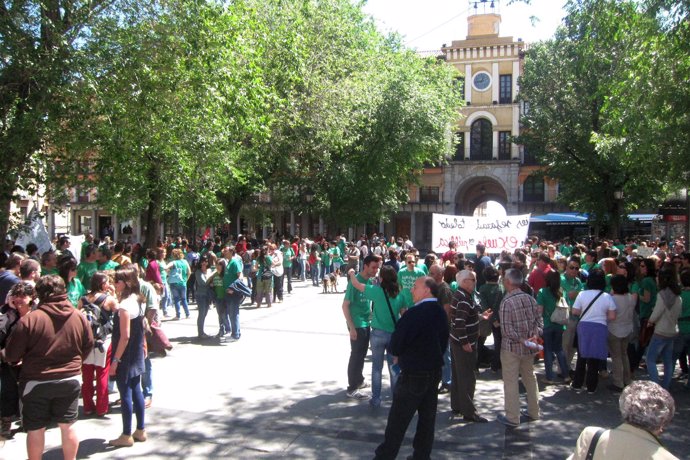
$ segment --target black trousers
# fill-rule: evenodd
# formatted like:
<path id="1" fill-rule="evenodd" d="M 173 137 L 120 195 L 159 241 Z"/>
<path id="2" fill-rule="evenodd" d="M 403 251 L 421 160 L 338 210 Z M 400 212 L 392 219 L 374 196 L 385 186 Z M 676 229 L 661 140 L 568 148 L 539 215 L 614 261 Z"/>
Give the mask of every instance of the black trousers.
<path id="1" fill-rule="evenodd" d="M 578 388 L 582 387 L 583 383 L 586 383 L 587 390 L 592 392 L 596 390 L 598 384 L 599 372 L 601 363 L 601 359 L 591 358 L 582 358 L 578 355 L 576 363 L 575 375 L 573 381 L 573 387 Z"/>
<path id="2" fill-rule="evenodd" d="M 418 460 L 430 459 L 434 437 L 438 398 L 438 386 L 441 379 L 441 369 L 432 371 L 423 373 L 408 373 L 402 372 L 395 386 L 393 402 L 389 413 L 384 442 L 378 446 L 375 452 L 375 459 L 395 459 L 398 453 L 408 426 L 416 412 L 419 415 L 413 443 L 413 459 Z"/>
<path id="3" fill-rule="evenodd" d="M 348 384 L 347 391 L 350 392 L 358 388 L 364 381 L 363 371 L 365 359 L 368 351 L 370 335 L 370 327 L 364 328 L 356 328 L 357 333 L 357 337 L 356 341 L 350 340 L 351 350 L 347 371 L 348 377 Z"/>

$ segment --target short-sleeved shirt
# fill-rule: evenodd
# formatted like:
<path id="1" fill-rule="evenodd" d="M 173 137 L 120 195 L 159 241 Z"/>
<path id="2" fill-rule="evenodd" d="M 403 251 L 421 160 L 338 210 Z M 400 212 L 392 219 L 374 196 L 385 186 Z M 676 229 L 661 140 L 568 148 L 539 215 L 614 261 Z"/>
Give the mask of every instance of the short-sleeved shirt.
<path id="1" fill-rule="evenodd" d="M 87 292 L 79 279 L 76 277 L 67 285 L 67 295 L 68 299 L 72 304 L 75 308 L 77 306 L 79 301 Z"/>
<path id="2" fill-rule="evenodd" d="M 391 309 L 396 321 L 400 318 L 400 310 L 406 307 L 406 300 L 401 292 L 395 297 L 388 296 L 388 301 L 387 303 L 384 290 L 379 286 L 371 285 L 366 285 L 364 293 L 365 297 L 373 302 L 372 308 L 373 312 L 371 323 L 371 328 L 382 330 L 391 333 L 395 330 L 395 324 L 391 315 Z M 388 303 L 389 301 L 390 305 L 389 309 Z"/>
<path id="3" fill-rule="evenodd" d="M 230 285 L 239 278 L 243 271 L 243 264 L 241 258 L 237 257 L 232 257 L 228 263 L 225 269 L 223 277 L 223 288 L 227 290 Z"/>
<path id="4" fill-rule="evenodd" d="M 119 264 L 111 260 L 109 260 L 104 263 L 99 265 L 98 268 L 99 271 L 116 270 L 119 265 Z"/>
<path id="5" fill-rule="evenodd" d="M 398 283 L 402 289 L 411 290 L 416 280 L 421 277 L 426 276 L 423 270 L 415 266 L 413 270 L 409 270 L 407 267 L 403 267 L 398 273 Z"/>
<path id="6" fill-rule="evenodd" d="M 556 307 L 557 301 L 550 289 L 545 287 L 540 289 L 538 293 L 536 298 L 537 304 L 543 307 L 543 311 L 542 316 L 544 324 L 544 328 L 553 326 L 557 327 L 564 328 L 564 326 L 557 324 L 553 324 L 550 319 L 550 318 Z"/>
<path id="7" fill-rule="evenodd" d="M 561 288 L 565 297 L 566 301 L 571 308 L 575 300 L 570 298 L 569 293 L 574 291 L 579 292 L 583 290 L 583 284 L 581 280 L 577 277 L 569 278 L 564 275 L 561 275 Z"/>
<path id="8" fill-rule="evenodd" d="M 93 276 L 98 270 L 98 263 L 94 261 L 95 262 L 87 262 L 83 260 L 79 264 L 77 270 L 77 276 L 85 288 L 90 287 L 90 283 Z"/>
<path id="9" fill-rule="evenodd" d="M 653 310 L 656 303 L 657 291 L 658 293 L 656 281 L 651 277 L 645 277 L 640 281 L 639 292 L 640 299 L 639 303 L 640 309 L 640 319 L 648 319 L 651 315 Z M 651 294 L 649 302 L 643 302 L 642 297 L 645 291 L 649 291 Z"/>
<path id="10" fill-rule="evenodd" d="M 355 328 L 364 328 L 370 326 L 371 307 L 371 303 L 363 293 L 353 287 L 351 282 L 348 283 L 345 294 L 345 300 L 349 301 L 349 308 L 351 317 Z M 371 279 L 365 279 L 359 273 L 355 276 L 359 282 L 370 286 L 372 283 Z"/>
<path id="11" fill-rule="evenodd" d="M 580 321 L 598 323 L 606 326 L 608 322 L 607 317 L 608 311 L 616 311 L 616 305 L 611 296 L 604 291 L 588 310 L 583 317 L 583 314 L 593 300 L 602 291 L 591 289 L 580 292 L 573 305 L 573 309 L 578 309 L 580 312 Z"/>

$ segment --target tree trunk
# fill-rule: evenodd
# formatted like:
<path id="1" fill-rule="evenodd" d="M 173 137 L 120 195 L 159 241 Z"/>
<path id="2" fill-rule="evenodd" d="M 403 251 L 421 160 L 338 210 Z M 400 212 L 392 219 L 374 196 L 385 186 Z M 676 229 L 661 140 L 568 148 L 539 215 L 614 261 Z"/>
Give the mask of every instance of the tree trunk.
<path id="1" fill-rule="evenodd" d="M 12 201 L 11 196 L 6 196 L 3 193 L 0 197 L 0 237 L 4 242 L 8 233 L 9 227 L 9 221 L 11 206 Z"/>

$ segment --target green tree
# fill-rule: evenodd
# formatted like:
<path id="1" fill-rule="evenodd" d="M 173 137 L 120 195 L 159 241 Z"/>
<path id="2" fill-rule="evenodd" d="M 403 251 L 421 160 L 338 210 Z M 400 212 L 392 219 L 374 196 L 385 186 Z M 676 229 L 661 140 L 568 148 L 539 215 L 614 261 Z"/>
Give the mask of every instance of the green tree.
<path id="1" fill-rule="evenodd" d="M 0 4 L 0 158 L 4 172 L 0 178 L 0 237 L 7 233 L 10 204 L 18 187 L 34 192 L 45 180 L 47 147 L 60 131 L 64 115 L 65 101 L 70 97 L 69 91 L 77 70 L 74 66 L 74 53 L 87 37 L 91 26 L 99 17 L 112 11 L 114 0 L 53 0 L 46 2 L 30 0 L 3 0 Z"/>
<path id="2" fill-rule="evenodd" d="M 644 74 L 631 68 L 630 61 L 659 34 L 658 22 L 639 8 L 637 3 L 630 1 L 596 0 L 568 1 L 564 25 L 558 30 L 554 39 L 533 46 L 527 51 L 524 74 L 520 81 L 521 98 L 528 103 L 529 109 L 523 117 L 524 129 L 519 141 L 538 156 L 543 166 L 541 173 L 558 180 L 561 186 L 559 199 L 581 212 L 589 212 L 599 221 L 608 223 L 610 237 L 618 236 L 621 216 L 629 209 L 652 205 L 667 194 L 668 188 L 665 171 L 658 167 L 659 149 L 648 153 L 644 136 L 636 133 L 631 123 L 621 123 L 621 111 L 639 111 L 635 104 L 638 99 L 622 93 L 619 88 L 635 80 L 647 78 Z M 616 198 L 617 191 L 624 192 L 624 201 Z"/>

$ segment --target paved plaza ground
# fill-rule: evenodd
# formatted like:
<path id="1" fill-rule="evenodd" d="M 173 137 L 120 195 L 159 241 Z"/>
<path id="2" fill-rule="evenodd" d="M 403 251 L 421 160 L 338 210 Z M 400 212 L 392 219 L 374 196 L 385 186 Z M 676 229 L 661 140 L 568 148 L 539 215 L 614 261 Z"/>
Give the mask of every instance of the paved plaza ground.
<path id="1" fill-rule="evenodd" d="M 324 294 L 310 283 L 296 282 L 292 293 L 281 303 L 259 309 L 245 304 L 241 310 L 242 338 L 236 342 L 219 343 L 213 340 L 196 340 L 196 312 L 187 320 L 165 322 L 165 329 L 175 347 L 167 357 L 153 359 L 154 389 L 153 406 L 146 412 L 146 424 L 149 440 L 129 448 L 114 449 L 106 441 L 121 433 L 121 420 L 118 407 L 105 418 L 80 419 L 75 426 L 81 440 L 78 458 L 91 459 L 143 458 L 148 459 L 266 458 L 353 459 L 372 458 L 375 447 L 381 442 L 390 405 L 390 393 L 384 380 L 384 400 L 381 409 L 372 409 L 366 402 L 346 399 L 345 392 L 349 344 L 341 309 L 342 294 Z M 433 459 L 504 458 L 527 459 L 564 459 L 572 451 L 579 432 L 587 425 L 613 427 L 619 423 L 618 396 L 608 391 L 603 380 L 596 395 L 575 394 L 563 386 L 541 387 L 542 420 L 509 430 L 494 420 L 503 408 L 502 380 L 487 368 L 481 372 L 477 387 L 476 407 L 490 422 L 486 424 L 468 424 L 451 419 L 449 395 L 440 396 Z M 675 381 L 673 391 L 678 409 L 674 421 L 662 438 L 665 445 L 680 458 L 690 458 L 690 394 Z M 0 459 L 26 459 L 25 434 L 19 433 L 0 449 Z M 55 427 L 47 432 L 45 459 L 61 459 L 59 431 Z M 404 459 L 412 453 L 413 422 L 399 456 Z M 216 334 L 217 318 L 211 310 L 205 332 Z M 364 375 L 369 378 L 370 364 L 367 358 Z"/>

